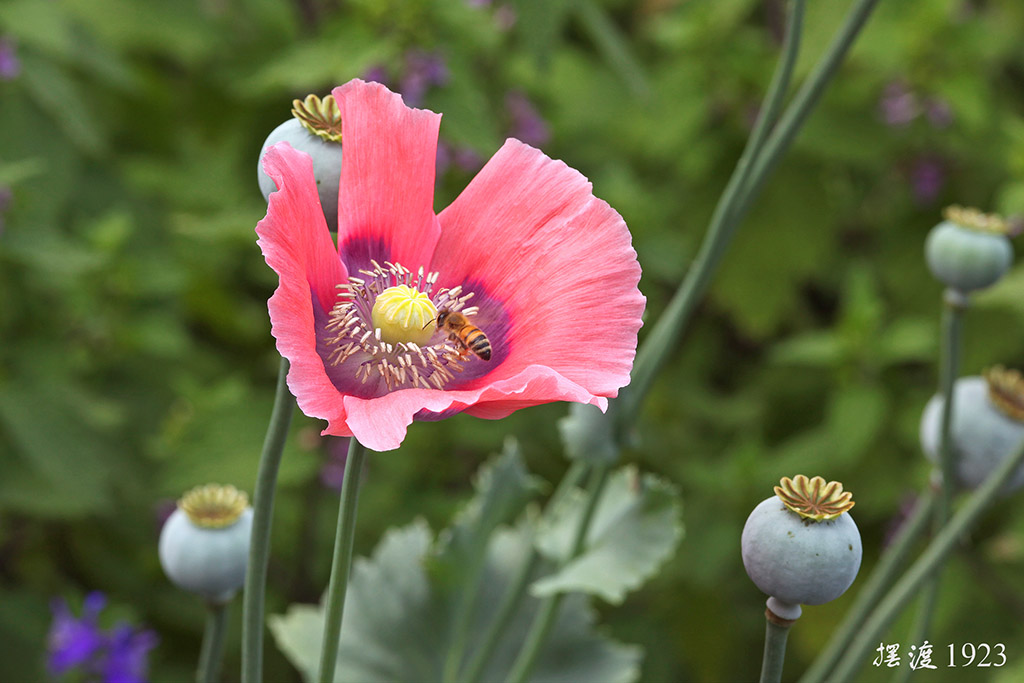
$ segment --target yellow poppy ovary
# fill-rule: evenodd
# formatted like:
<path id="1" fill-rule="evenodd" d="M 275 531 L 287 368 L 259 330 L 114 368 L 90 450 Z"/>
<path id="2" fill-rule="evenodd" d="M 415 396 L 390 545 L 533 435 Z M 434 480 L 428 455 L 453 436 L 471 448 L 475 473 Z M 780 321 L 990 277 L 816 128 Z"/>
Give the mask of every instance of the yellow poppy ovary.
<path id="1" fill-rule="evenodd" d="M 341 117 L 340 110 L 332 94 L 322 99 L 314 94 L 310 94 L 303 100 L 297 99 L 293 100 L 292 114 L 309 132 L 328 142 L 342 143 L 341 129 Z"/>
<path id="2" fill-rule="evenodd" d="M 1007 235 L 1010 230 L 1010 225 L 1002 216 L 992 213 L 985 213 L 976 208 L 953 205 L 943 209 L 943 218 L 964 228 L 978 232 L 1000 235 Z"/>
<path id="3" fill-rule="evenodd" d="M 428 343 L 436 330 L 436 319 L 438 311 L 429 296 L 407 285 L 397 285 L 386 289 L 377 296 L 371 311 L 372 326 L 380 330 L 380 339 L 388 344 L 413 343 L 422 346 Z"/>
<path id="4" fill-rule="evenodd" d="M 247 494 L 230 485 L 224 486 L 212 484 L 202 486 L 198 486 L 185 493 L 178 502 L 178 507 L 183 510 L 191 521 L 198 526 L 208 528 L 222 528 L 234 524 L 248 506 Z"/>
<path id="5" fill-rule="evenodd" d="M 804 475 L 798 475 L 792 479 L 783 476 L 779 486 L 774 487 L 774 491 L 786 507 L 808 521 L 815 522 L 833 519 L 850 510 L 854 505 L 851 492 L 843 492 L 843 485 L 839 482 L 827 482 L 820 476 L 809 478 Z"/>
<path id="6" fill-rule="evenodd" d="M 1018 422 L 1024 422 L 1024 377 L 1019 371 L 1005 368 L 1001 366 L 996 366 L 985 371 L 984 376 L 988 386 L 989 400 L 1006 416 Z"/>

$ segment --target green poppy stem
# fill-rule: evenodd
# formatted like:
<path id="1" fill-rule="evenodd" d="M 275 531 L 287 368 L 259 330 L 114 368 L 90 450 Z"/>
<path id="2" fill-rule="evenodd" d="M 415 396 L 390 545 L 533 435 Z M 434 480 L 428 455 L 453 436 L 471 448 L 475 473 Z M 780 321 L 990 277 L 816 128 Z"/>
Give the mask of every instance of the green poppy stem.
<path id="1" fill-rule="evenodd" d="M 1006 459 L 969 498 L 902 577 L 898 580 L 849 644 L 832 674 L 827 676 L 829 683 L 845 683 L 853 679 L 859 669 L 866 663 L 868 654 L 877 644 L 884 631 L 910 601 L 921 586 L 942 564 L 947 556 L 974 524 L 988 505 L 998 498 L 1000 490 L 1024 459 L 1024 444 L 1022 442 L 1013 456 Z M 808 681 L 825 681 L 825 676 Z"/>
<path id="2" fill-rule="evenodd" d="M 229 609 L 229 602 L 215 603 L 207 603 L 207 615 L 196 678 L 197 683 L 216 683 L 219 677 L 223 659 Z"/>
<path id="3" fill-rule="evenodd" d="M 943 310 L 940 358 L 940 391 L 943 398 L 940 427 L 939 458 L 939 468 L 941 476 L 933 520 L 933 529 L 937 534 L 949 519 L 953 497 L 957 487 L 955 460 L 951 439 L 952 419 L 955 401 L 954 385 L 959 373 L 962 339 L 963 314 L 966 307 L 966 298 L 949 291 L 945 298 L 945 305 Z M 910 634 L 908 642 L 918 644 L 925 639 L 929 630 L 938 600 L 941 578 L 941 566 L 922 587 L 917 617 Z M 905 667 L 903 671 L 897 672 L 896 681 L 909 680 L 912 669 Z"/>
<path id="4" fill-rule="evenodd" d="M 458 680 L 477 683 L 507 627 L 516 611 L 525 592 L 531 576 L 539 561 L 539 556 L 535 548 L 531 543 L 517 573 L 503 597 L 493 620 L 489 626 L 480 646 L 475 650 Z M 581 483 L 588 469 L 587 462 L 575 461 L 563 477 L 557 489 L 547 503 L 547 509 L 554 509 L 569 492 Z"/>
<path id="5" fill-rule="evenodd" d="M 912 514 L 902 525 L 896 537 L 884 553 L 869 577 L 859 590 L 856 600 L 847 612 L 838 628 L 833 633 L 827 645 L 801 679 L 804 682 L 824 680 L 842 656 L 848 644 L 862 626 L 886 591 L 891 586 L 914 544 L 920 537 L 933 515 L 935 500 L 934 494 L 929 487 L 919 497 Z"/>
<path id="6" fill-rule="evenodd" d="M 332 683 L 336 669 L 345 599 L 350 572 L 359 489 L 361 474 L 367 450 L 355 437 L 351 437 L 342 486 L 332 566 L 325 608 L 325 620 L 318 682 L 323 683 Z"/>
<path id="7" fill-rule="evenodd" d="M 793 621 L 781 619 L 772 614 L 770 610 L 766 610 L 766 629 L 765 642 L 760 679 L 760 683 L 779 683 L 782 677 L 787 639 Z"/>
<path id="8" fill-rule="evenodd" d="M 627 427 L 633 423 L 643 400 L 665 362 L 674 350 L 690 317 L 705 293 L 743 217 L 813 109 L 879 0 L 858 0 L 850 12 L 824 55 L 762 144 L 756 144 L 753 135 L 745 151 L 720 199 L 698 254 L 679 288 L 638 352 L 630 385 L 624 389 L 617 403 L 621 403 L 618 417 L 620 424 Z M 784 52 L 762 110 L 763 122 L 758 125 L 767 131 L 771 122 L 770 117 L 784 98 L 792 66 L 787 66 L 799 49 L 799 4 L 791 12 Z"/>
<path id="9" fill-rule="evenodd" d="M 509 621 L 518 608 L 527 588 L 531 576 L 539 561 L 539 555 L 531 546 L 526 559 L 521 565 L 509 588 L 503 597 L 495 616 L 484 637 L 481 645 L 472 655 L 460 680 L 478 683 L 485 666 L 490 659 Z"/>
<path id="10" fill-rule="evenodd" d="M 279 371 L 274 404 L 259 464 L 255 491 L 253 497 L 253 522 L 243 601 L 242 667 L 241 676 L 242 683 L 261 683 L 263 679 L 262 672 L 262 659 L 264 628 L 264 609 L 271 526 L 277 475 L 294 408 L 294 402 L 287 388 L 286 379 L 289 366 L 287 359 L 282 358 Z"/>
<path id="11" fill-rule="evenodd" d="M 557 615 L 564 593 L 558 593 L 543 600 L 531 626 L 522 649 L 513 664 L 507 680 L 511 683 L 524 683 L 530 676 Z M 565 561 L 567 562 L 578 556 L 583 549 L 588 531 L 610 473 L 610 463 L 596 465 L 592 471 L 587 493 L 587 502 L 577 528 L 569 554 Z"/>

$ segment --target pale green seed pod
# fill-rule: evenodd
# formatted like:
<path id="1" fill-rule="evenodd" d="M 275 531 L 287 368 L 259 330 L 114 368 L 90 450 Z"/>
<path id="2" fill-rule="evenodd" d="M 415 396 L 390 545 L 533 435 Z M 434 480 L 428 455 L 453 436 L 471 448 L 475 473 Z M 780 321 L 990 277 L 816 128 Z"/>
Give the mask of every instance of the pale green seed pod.
<path id="1" fill-rule="evenodd" d="M 160 562 L 167 576 L 176 586 L 216 603 L 228 602 L 244 583 L 248 559 L 253 512 L 245 494 L 230 486 L 219 486 L 211 484 L 193 489 L 184 495 L 162 528 L 159 543 Z"/>
<path id="2" fill-rule="evenodd" d="M 342 156 L 340 112 L 332 96 L 328 96 L 321 100 L 315 95 L 308 95 L 305 100 L 293 100 L 292 117 L 273 130 L 264 142 L 259 155 L 259 161 L 270 146 L 280 142 L 287 142 L 296 150 L 310 155 L 321 204 L 329 229 L 336 232 L 338 221 L 338 201 Z M 265 199 L 277 189 L 273 181 L 263 170 L 262 163 L 258 161 L 257 168 L 259 187 Z"/>
<path id="3" fill-rule="evenodd" d="M 962 294 L 966 294 L 990 286 L 1000 279 L 1009 268 L 1013 258 L 1013 249 L 1007 234 L 1009 225 L 999 217 L 972 209 L 954 206 L 946 209 L 944 213 L 946 220 L 934 227 L 926 238 L 925 251 L 926 261 L 932 273 L 940 282 Z"/>
<path id="4" fill-rule="evenodd" d="M 859 531 L 848 511 L 853 507 L 852 496 L 837 482 L 826 483 L 824 478 L 799 475 L 793 479 L 783 478 L 780 486 L 775 487 L 776 495 L 761 502 L 750 514 L 743 529 L 741 540 L 742 559 L 748 575 L 759 589 L 784 605 L 792 606 L 824 604 L 838 597 L 848 589 L 858 573 L 862 556 L 862 545 Z M 779 614 L 784 618 L 790 619 L 800 615 L 796 608 L 793 615 Z"/>
<path id="5" fill-rule="evenodd" d="M 974 490 L 1007 458 L 1012 456 L 1024 442 L 1024 379 L 1019 372 L 996 367 L 987 371 L 984 376 L 961 377 L 954 383 L 951 435 L 954 469 L 958 486 Z M 938 464 L 941 433 L 941 417 L 944 401 L 942 395 L 935 395 L 926 405 L 920 425 L 920 440 L 924 454 L 934 464 Z M 1016 469 L 1002 489 L 1005 495 L 1024 485 L 1024 464 Z"/>

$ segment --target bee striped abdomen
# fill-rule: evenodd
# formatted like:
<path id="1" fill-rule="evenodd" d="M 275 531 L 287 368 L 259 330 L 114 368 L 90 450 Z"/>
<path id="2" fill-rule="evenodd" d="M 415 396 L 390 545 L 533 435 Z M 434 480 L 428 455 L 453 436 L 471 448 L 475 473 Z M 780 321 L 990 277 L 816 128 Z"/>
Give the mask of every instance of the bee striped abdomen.
<path id="1" fill-rule="evenodd" d="M 471 327 L 466 333 L 462 340 L 466 347 L 476 355 L 484 360 L 489 360 L 491 356 L 491 346 L 489 340 L 484 332 L 476 327 Z"/>

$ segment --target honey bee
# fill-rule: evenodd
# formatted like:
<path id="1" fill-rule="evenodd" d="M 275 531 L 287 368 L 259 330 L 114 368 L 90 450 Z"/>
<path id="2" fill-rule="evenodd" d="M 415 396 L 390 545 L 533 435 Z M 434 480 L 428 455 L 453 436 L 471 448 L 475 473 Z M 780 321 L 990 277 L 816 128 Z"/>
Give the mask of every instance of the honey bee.
<path id="1" fill-rule="evenodd" d="M 459 312 L 446 309 L 439 310 L 436 320 L 438 328 L 448 333 L 448 338 L 462 345 L 464 356 L 466 352 L 471 352 L 481 359 L 487 361 L 491 359 L 491 345 L 487 336 L 480 328 L 470 323 L 467 317 Z"/>

